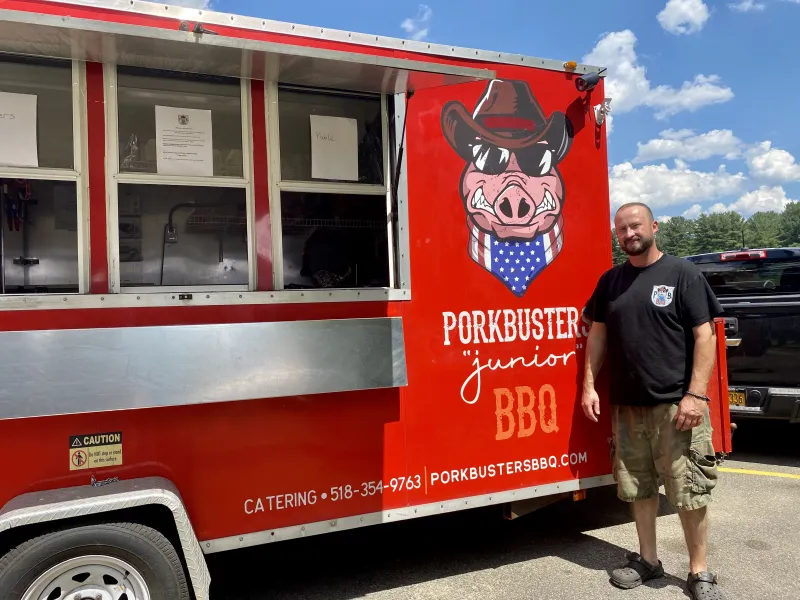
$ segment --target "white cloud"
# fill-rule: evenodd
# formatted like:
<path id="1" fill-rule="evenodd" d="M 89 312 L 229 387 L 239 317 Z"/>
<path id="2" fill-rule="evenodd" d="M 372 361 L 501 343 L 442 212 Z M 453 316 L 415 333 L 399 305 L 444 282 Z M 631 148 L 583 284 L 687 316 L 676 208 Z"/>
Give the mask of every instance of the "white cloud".
<path id="1" fill-rule="evenodd" d="M 636 169 L 629 161 L 612 167 L 609 182 L 612 205 L 617 206 L 633 201 L 644 202 L 654 209 L 661 209 L 693 201 L 700 202 L 713 200 L 741 193 L 744 189 L 747 179 L 743 173 L 727 173 L 725 166 L 721 165 L 717 171 L 705 172 L 691 170 L 682 160 L 676 160 L 674 168 L 670 168 L 665 164 L 644 166 Z"/>
<path id="2" fill-rule="evenodd" d="M 737 201 L 728 206 L 728 210 L 732 210 L 746 216 L 751 215 L 756 212 L 767 211 L 783 212 L 787 205 L 796 201 L 788 198 L 784 189 L 780 186 L 773 187 L 761 186 L 758 189 L 748 192 L 740 197 Z"/>
<path id="3" fill-rule="evenodd" d="M 710 17 L 710 12 L 707 5 L 701 0 L 669 0 L 664 9 L 657 16 L 657 20 L 665 31 L 678 35 L 698 33 L 701 30 Z"/>
<path id="4" fill-rule="evenodd" d="M 786 150 L 773 148 L 770 141 L 764 141 L 750 149 L 747 154 L 747 161 L 751 174 L 755 177 L 768 180 L 783 182 L 800 181 L 800 166 L 793 155 Z"/>
<path id="5" fill-rule="evenodd" d="M 401 24 L 401 28 L 409 34 L 413 40 L 419 41 L 424 39 L 428 36 L 433 13 L 431 9 L 426 5 L 419 5 L 418 13 L 415 17 L 405 19 Z"/>
<path id="6" fill-rule="evenodd" d="M 738 12 L 743 12 L 762 11 L 765 9 L 765 5 L 763 3 L 757 2 L 754 0 L 740 0 L 739 2 L 730 4 L 728 5 L 731 10 Z"/>
<path id="7" fill-rule="evenodd" d="M 679 158 L 686 161 L 704 160 L 714 156 L 722 156 L 730 160 L 740 157 L 744 148 L 742 141 L 735 136 L 731 130 L 713 130 L 706 133 L 698 134 L 691 130 L 670 130 L 661 131 L 658 138 L 650 140 L 643 144 L 638 142 L 638 151 L 634 162 L 638 163 L 673 158 Z"/>
<path id="8" fill-rule="evenodd" d="M 701 204 L 694 204 L 688 209 L 683 212 L 681 216 L 688 219 L 694 219 L 700 216 L 703 212 Z"/>
<path id="9" fill-rule="evenodd" d="M 590 53 L 583 57 L 582 62 L 608 68 L 606 83 L 606 95 L 613 99 L 612 106 L 616 114 L 628 112 L 642 106 L 653 108 L 657 118 L 663 118 L 685 111 L 694 112 L 705 106 L 726 102 L 735 97 L 731 89 L 721 84 L 718 75 L 696 75 L 693 80 L 684 82 L 680 88 L 667 85 L 652 86 L 647 76 L 645 67 L 639 64 L 635 48 L 637 37 L 629 30 L 605 34 Z"/>
<path id="10" fill-rule="evenodd" d="M 669 222 L 673 217 L 668 215 L 657 216 L 656 220 L 663 223 L 665 222 Z"/>
<path id="11" fill-rule="evenodd" d="M 682 216 L 689 219 L 695 219 L 703 214 L 715 214 L 733 211 L 745 217 L 749 217 L 755 213 L 772 211 L 782 213 L 789 204 L 797 201 L 787 197 L 785 190 L 779 186 L 774 187 L 762 186 L 754 190 L 746 192 L 730 205 L 720 202 L 714 203 L 705 211 L 700 204 L 695 204 L 683 212 Z"/>

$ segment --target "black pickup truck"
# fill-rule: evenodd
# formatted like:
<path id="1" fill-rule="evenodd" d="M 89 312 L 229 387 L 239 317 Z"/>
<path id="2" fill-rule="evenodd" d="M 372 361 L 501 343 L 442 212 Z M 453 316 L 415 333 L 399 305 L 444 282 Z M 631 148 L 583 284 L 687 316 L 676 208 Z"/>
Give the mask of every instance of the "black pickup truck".
<path id="1" fill-rule="evenodd" d="M 728 351 L 729 400 L 732 418 L 742 417 L 783 420 L 800 424 L 800 247 L 762 250 L 743 250 L 684 257 L 700 268 L 724 308 Z"/>

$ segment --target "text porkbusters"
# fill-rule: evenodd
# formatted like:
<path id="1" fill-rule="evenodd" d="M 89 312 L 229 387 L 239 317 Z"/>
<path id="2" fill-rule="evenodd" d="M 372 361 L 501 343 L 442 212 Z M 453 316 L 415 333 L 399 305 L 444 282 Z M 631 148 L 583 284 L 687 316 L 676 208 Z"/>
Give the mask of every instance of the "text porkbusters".
<path id="1" fill-rule="evenodd" d="M 566 339 L 588 337 L 589 327 L 585 321 L 579 324 L 581 312 L 576 307 L 551 307 L 549 308 L 530 308 L 462 311 L 458 313 L 448 311 L 443 313 L 444 345 L 449 347 L 456 338 L 462 345 L 505 343 L 517 341 Z"/>

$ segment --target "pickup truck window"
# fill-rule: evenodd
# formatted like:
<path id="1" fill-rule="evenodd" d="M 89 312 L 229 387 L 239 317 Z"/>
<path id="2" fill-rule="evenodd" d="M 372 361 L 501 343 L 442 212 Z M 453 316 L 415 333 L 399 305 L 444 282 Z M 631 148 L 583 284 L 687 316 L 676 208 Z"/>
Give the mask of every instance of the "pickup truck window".
<path id="1" fill-rule="evenodd" d="M 717 297 L 747 294 L 753 295 L 760 294 L 800 294 L 800 258 L 783 259 L 779 258 L 769 259 L 722 262 L 705 262 L 696 264 L 703 273 Z"/>

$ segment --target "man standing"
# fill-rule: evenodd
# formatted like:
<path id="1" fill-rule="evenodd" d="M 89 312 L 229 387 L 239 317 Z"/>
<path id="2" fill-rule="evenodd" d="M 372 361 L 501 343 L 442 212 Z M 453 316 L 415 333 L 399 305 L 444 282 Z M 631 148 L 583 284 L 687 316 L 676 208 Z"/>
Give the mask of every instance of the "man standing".
<path id="1" fill-rule="evenodd" d="M 706 392 L 715 359 L 715 334 L 712 320 L 723 311 L 701 272 L 689 261 L 661 253 L 654 240 L 659 227 L 647 205 L 632 202 L 621 207 L 615 215 L 616 235 L 629 260 L 603 273 L 583 314 L 593 325 L 588 339 L 582 406 L 587 417 L 597 423 L 601 405 L 594 384 L 603 363 L 608 369 L 613 430 L 612 447 L 613 470 L 619 499 L 631 503 L 641 551 L 628 554 L 628 564 L 612 572 L 611 582 L 624 589 L 632 589 L 650 579 L 665 575 L 658 556 L 656 538 L 659 480 L 663 480 L 667 499 L 679 512 L 690 559 L 687 587 L 695 600 L 725 600 L 706 563 L 708 525 L 707 506 L 718 477 Z"/>

